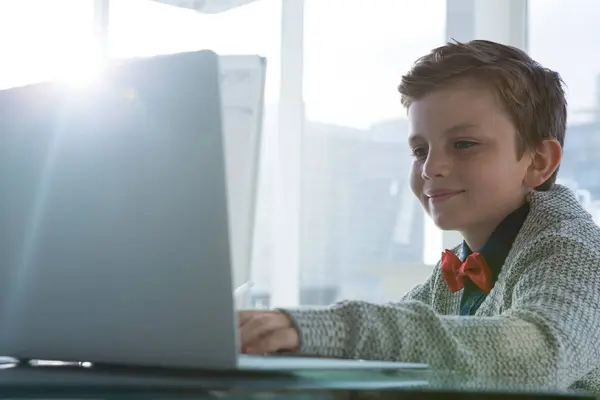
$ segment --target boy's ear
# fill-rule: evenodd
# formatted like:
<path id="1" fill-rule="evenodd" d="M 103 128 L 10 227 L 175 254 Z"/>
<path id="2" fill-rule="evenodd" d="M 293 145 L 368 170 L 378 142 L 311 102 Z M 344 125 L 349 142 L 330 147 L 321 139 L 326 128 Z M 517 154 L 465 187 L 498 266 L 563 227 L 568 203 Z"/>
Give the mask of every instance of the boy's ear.
<path id="1" fill-rule="evenodd" d="M 562 157 L 562 148 L 559 142 L 553 138 L 542 142 L 533 152 L 530 165 L 527 172 L 524 182 L 525 186 L 532 188 L 535 188 L 541 185 L 552 176 L 552 175 L 559 167 Z"/>

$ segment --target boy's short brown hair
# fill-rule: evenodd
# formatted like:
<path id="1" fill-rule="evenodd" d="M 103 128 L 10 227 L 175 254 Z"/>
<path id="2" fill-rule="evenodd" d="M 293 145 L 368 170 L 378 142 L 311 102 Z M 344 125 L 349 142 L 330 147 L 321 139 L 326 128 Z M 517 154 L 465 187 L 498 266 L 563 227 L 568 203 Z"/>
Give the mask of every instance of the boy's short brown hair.
<path id="1" fill-rule="evenodd" d="M 431 93 L 463 79 L 475 79 L 494 91 L 517 129 L 517 153 L 519 160 L 527 150 L 535 149 L 545 139 L 556 139 L 563 147 L 566 128 L 567 108 L 563 81 L 558 73 L 542 66 L 520 49 L 485 40 L 474 40 L 466 43 L 450 42 L 433 50 L 428 54 L 418 59 L 408 73 L 404 75 L 398 88 L 401 95 L 402 104 L 408 109 L 413 101 L 418 100 Z M 556 170 L 549 179 L 536 189 L 547 190 L 556 182 Z"/>

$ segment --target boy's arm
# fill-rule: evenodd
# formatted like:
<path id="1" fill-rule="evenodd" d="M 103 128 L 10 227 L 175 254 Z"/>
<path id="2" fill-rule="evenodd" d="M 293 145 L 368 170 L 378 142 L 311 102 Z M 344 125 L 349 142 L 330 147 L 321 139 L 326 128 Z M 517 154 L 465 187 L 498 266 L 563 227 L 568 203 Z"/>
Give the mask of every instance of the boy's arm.
<path id="1" fill-rule="evenodd" d="M 355 301 L 339 303 L 327 309 L 315 310 L 286 310 L 300 331 L 302 353 L 325 356 L 429 363 L 434 368 L 453 371 L 471 377 L 512 377 L 526 380 L 523 384 L 566 387 L 600 364 L 600 275 L 597 271 L 600 264 L 600 256 L 598 250 L 566 238 L 553 238 L 532 244 L 526 256 L 529 261 L 518 279 L 511 299 L 504 299 L 512 307 L 499 316 L 485 317 L 440 316 L 424 303 L 410 300 L 392 304 L 378 305 Z"/>

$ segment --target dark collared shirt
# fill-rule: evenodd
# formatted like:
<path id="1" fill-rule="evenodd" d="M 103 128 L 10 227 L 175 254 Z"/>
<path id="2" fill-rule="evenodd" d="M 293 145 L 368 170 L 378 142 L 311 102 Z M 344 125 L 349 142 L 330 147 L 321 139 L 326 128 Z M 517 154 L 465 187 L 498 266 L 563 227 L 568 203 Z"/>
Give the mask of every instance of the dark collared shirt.
<path id="1" fill-rule="evenodd" d="M 495 283 L 500 273 L 502 267 L 515 239 L 525 220 L 529 211 L 529 204 L 525 204 L 505 218 L 494 231 L 488 240 L 479 252 L 483 255 L 492 272 L 493 283 Z M 486 294 L 466 277 L 461 301 L 460 310 L 460 315 L 474 315 L 479 307 L 486 298 Z M 473 252 L 463 240 L 460 258 L 463 261 Z"/>

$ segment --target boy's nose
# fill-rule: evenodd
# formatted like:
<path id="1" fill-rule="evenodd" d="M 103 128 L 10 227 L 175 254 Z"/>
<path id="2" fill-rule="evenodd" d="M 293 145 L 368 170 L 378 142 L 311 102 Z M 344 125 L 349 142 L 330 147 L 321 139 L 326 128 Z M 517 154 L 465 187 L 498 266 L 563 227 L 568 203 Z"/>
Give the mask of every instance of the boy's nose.
<path id="1" fill-rule="evenodd" d="M 422 178 L 429 180 L 435 178 L 439 178 L 448 176 L 451 170 L 452 164 L 451 159 L 441 151 L 434 151 L 430 150 L 428 155 L 423 166 L 422 173 Z"/>

